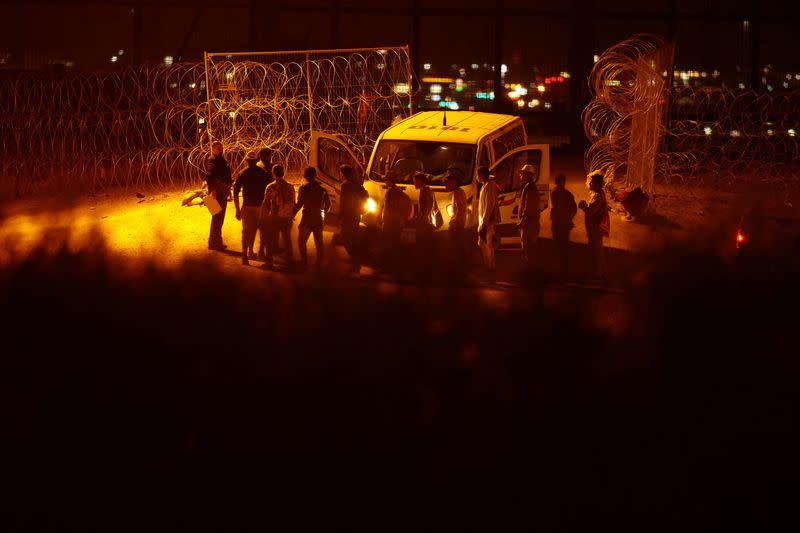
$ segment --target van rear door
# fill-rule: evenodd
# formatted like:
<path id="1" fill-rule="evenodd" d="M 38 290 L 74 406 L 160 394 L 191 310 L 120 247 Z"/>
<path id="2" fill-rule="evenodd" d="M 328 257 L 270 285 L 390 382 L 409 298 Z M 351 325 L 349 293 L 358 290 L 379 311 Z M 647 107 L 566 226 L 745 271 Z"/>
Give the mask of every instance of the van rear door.
<path id="1" fill-rule="evenodd" d="M 339 169 L 342 164 L 350 164 L 358 175 L 364 176 L 364 166 L 358 159 L 342 138 L 337 135 L 312 130 L 311 135 L 309 164 L 317 169 L 318 181 L 328 193 L 332 204 L 331 213 L 338 214 L 342 180 Z"/>
<path id="2" fill-rule="evenodd" d="M 491 167 L 490 171 L 495 177 L 495 181 L 501 190 L 498 199 L 500 209 L 501 221 L 496 230 L 499 237 L 504 238 L 519 238 L 519 232 L 517 226 L 519 219 L 519 206 L 522 189 L 524 185 L 520 180 L 520 171 L 523 165 L 530 164 L 534 166 L 539 177 L 537 185 L 540 195 L 540 212 L 548 207 L 549 200 L 550 178 L 549 145 L 545 144 L 532 144 L 517 148 L 506 154 Z"/>

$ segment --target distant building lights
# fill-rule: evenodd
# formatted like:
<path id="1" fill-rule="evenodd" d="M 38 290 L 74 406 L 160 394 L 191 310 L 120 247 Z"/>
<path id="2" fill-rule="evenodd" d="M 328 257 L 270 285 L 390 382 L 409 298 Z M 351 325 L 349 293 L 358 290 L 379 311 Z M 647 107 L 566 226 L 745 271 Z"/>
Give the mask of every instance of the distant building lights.
<path id="1" fill-rule="evenodd" d="M 569 79 L 571 75 L 570 74 L 568 71 L 562 71 L 561 73 L 560 71 L 560 76 L 564 78 L 565 79 Z"/>
<path id="2" fill-rule="evenodd" d="M 544 108 L 549 110 L 550 109 L 552 108 L 552 104 L 549 102 L 545 102 L 544 104 Z"/>
<path id="3" fill-rule="evenodd" d="M 230 81 L 233 77 L 233 72 L 227 72 L 225 78 L 226 76 L 226 80 Z"/>
<path id="4" fill-rule="evenodd" d="M 540 93 L 544 93 L 546 89 L 544 84 L 539 84 L 537 87 L 537 91 Z"/>
<path id="5" fill-rule="evenodd" d="M 194 89 L 196 88 L 196 83 L 193 82 L 189 84 L 189 88 Z"/>
<path id="6" fill-rule="evenodd" d="M 442 91 L 442 85 L 436 83 L 431 85 L 430 84 L 429 92 L 432 94 L 440 94 Z"/>
<path id="7" fill-rule="evenodd" d="M 111 58 L 111 62 L 114 63 L 116 63 L 118 59 L 118 57 L 116 56 L 112 56 Z"/>
<path id="8" fill-rule="evenodd" d="M 739 83 L 738 86 L 739 89 L 745 89 L 745 84 L 743 83 Z"/>
<path id="9" fill-rule="evenodd" d="M 124 54 L 124 50 L 123 49 L 119 49 L 117 55 L 120 56 Z"/>
<path id="10" fill-rule="evenodd" d="M 774 131 L 771 129 L 767 129 L 767 133 L 769 136 L 773 136 L 774 135 Z"/>
<path id="11" fill-rule="evenodd" d="M 796 132 L 795 129 L 791 128 L 788 131 L 787 129 L 787 133 L 790 137 L 794 137 L 796 136 Z"/>
<path id="12" fill-rule="evenodd" d="M 711 127 L 710 126 L 706 126 L 703 128 L 705 136 L 709 136 L 712 135 L 713 131 Z"/>
<path id="13" fill-rule="evenodd" d="M 439 102 L 441 99 L 441 95 L 439 94 L 432 94 L 430 97 L 430 99 L 434 102 Z"/>
<path id="14" fill-rule="evenodd" d="M 205 119 L 202 117 L 201 116 L 198 120 L 198 124 L 205 124 Z"/>
<path id="15" fill-rule="evenodd" d="M 730 131 L 730 136 L 734 138 L 738 138 L 741 137 L 741 134 L 739 130 L 735 130 L 735 129 Z"/>
<path id="16" fill-rule="evenodd" d="M 593 57 L 593 62 L 596 63 L 599 61 L 599 57 L 596 53 Z"/>
<path id="17" fill-rule="evenodd" d="M 409 92 L 409 84 L 405 82 L 400 82 L 394 85 L 394 92 L 397 94 L 408 94 Z"/>
<path id="18" fill-rule="evenodd" d="M 470 65 L 473 70 L 476 70 L 480 68 L 480 65 L 475 63 L 474 63 Z"/>
<path id="19" fill-rule="evenodd" d="M 517 102 L 517 104 L 519 108 L 523 108 L 525 105 L 525 103 L 523 99 L 519 99 Z"/>
<path id="20" fill-rule="evenodd" d="M 236 114 L 234 111 L 230 111 L 232 112 L 229 112 L 229 118 L 230 118 L 234 119 Z"/>
<path id="21" fill-rule="evenodd" d="M 501 67 L 501 75 L 505 75 L 507 73 L 508 69 L 507 65 L 506 64 L 502 64 Z"/>
<path id="22" fill-rule="evenodd" d="M 173 65 L 174 58 L 170 55 L 168 55 L 164 57 L 163 60 L 164 65 L 168 67 Z"/>

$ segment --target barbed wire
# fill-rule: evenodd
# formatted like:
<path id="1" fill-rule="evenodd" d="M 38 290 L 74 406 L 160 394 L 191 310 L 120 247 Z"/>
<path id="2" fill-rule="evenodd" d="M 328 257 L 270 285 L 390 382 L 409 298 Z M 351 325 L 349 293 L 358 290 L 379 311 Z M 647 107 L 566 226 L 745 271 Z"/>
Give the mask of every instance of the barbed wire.
<path id="1" fill-rule="evenodd" d="M 800 128 L 800 91 L 771 92 L 711 87 L 686 87 L 675 90 L 668 87 L 672 66 L 670 45 L 658 36 L 640 34 L 609 48 L 598 59 L 588 80 L 593 98 L 583 113 L 584 130 L 591 144 L 584 157 L 585 171 L 601 170 L 613 181 L 625 187 L 641 186 L 651 190 L 655 181 L 670 184 L 712 186 L 729 189 L 752 181 L 785 187 L 800 180 L 800 150 L 798 132 Z M 639 174 L 633 171 L 632 165 L 641 165 Z M 649 167 L 642 163 L 652 161 Z"/>
<path id="2" fill-rule="evenodd" d="M 343 135 L 360 159 L 367 160 L 372 143 L 397 115 L 407 116 L 410 111 L 410 70 L 407 48 L 334 54 L 324 53 L 292 60 L 291 55 L 260 55 L 213 62 L 207 70 L 203 63 L 177 63 L 170 66 L 148 66 L 111 72 L 69 72 L 61 74 L 34 72 L 2 73 L 0 82 L 0 178 L 13 181 L 19 196 L 47 188 L 100 191 L 116 187 L 180 187 L 199 184 L 209 149 L 209 134 L 225 144 L 227 156 L 236 169 L 248 150 L 269 146 L 275 149 L 278 160 L 286 163 L 290 172 L 307 165 L 310 128 Z"/>

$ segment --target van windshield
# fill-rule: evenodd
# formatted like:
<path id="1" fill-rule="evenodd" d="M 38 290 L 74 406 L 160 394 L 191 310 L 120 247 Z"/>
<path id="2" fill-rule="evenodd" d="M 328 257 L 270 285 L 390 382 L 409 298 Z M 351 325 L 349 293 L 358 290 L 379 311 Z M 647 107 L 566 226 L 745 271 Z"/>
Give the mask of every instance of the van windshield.
<path id="1" fill-rule="evenodd" d="M 414 172 L 424 172 L 428 185 L 443 186 L 448 171 L 456 175 L 459 185 L 467 185 L 472 181 L 475 152 L 475 146 L 467 144 L 421 141 L 381 140 L 376 150 L 369 176 L 374 181 L 383 182 L 387 172 L 393 172 L 397 183 L 412 184 Z"/>

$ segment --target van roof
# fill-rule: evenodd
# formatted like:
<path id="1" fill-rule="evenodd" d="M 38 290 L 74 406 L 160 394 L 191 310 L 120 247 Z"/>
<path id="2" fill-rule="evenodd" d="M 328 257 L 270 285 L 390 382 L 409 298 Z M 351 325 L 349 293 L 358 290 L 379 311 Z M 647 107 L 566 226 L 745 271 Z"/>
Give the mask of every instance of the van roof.
<path id="1" fill-rule="evenodd" d="M 427 140 L 474 144 L 482 137 L 495 131 L 519 118 L 511 115 L 480 112 L 462 111 L 446 111 L 446 127 L 443 123 L 445 115 L 443 111 L 426 111 L 417 113 L 395 124 L 384 131 L 382 138 L 394 140 Z"/>

